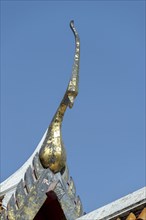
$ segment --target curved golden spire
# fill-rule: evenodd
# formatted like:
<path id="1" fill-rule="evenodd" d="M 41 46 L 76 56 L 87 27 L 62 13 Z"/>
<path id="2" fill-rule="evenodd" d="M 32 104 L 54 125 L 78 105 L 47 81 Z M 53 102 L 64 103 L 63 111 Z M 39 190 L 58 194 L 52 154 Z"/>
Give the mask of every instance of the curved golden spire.
<path id="1" fill-rule="evenodd" d="M 70 21 L 70 26 L 74 34 L 75 38 L 75 51 L 74 62 L 72 71 L 72 75 L 68 85 L 67 89 L 63 98 L 52 120 L 47 132 L 46 137 L 43 143 L 39 153 L 40 160 L 43 166 L 43 167 L 48 168 L 48 167 L 55 173 L 61 171 L 65 168 L 66 162 L 66 154 L 62 138 L 61 128 L 64 114 L 68 106 L 72 108 L 75 99 L 78 93 L 79 72 L 80 51 L 80 41 L 79 36 L 74 26 L 74 21 Z"/>

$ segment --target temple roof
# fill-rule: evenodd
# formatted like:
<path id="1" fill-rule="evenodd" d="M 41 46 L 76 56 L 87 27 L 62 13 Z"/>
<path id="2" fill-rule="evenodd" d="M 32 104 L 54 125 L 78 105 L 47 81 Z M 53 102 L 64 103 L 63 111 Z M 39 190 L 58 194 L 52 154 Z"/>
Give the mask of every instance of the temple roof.
<path id="1" fill-rule="evenodd" d="M 138 190 L 119 199 L 100 208 L 93 211 L 77 219 L 78 220 L 122 220 L 134 220 L 139 219 L 146 220 L 146 208 L 145 210 L 146 204 L 146 187 L 142 187 L 144 188 Z M 144 216 L 143 218 L 139 218 L 140 214 Z"/>
<path id="2" fill-rule="evenodd" d="M 67 108 L 68 107 L 72 108 L 75 99 L 78 93 L 78 88 L 80 48 L 80 43 L 78 34 L 74 26 L 73 20 L 70 25 L 75 37 L 76 45 L 73 69 L 71 78 L 64 96 L 49 126 L 31 157 L 24 163 L 24 165 L 0 185 L 0 211 L 2 220 L 37 220 L 41 219 L 45 220 L 49 219 L 56 220 L 120 220 L 146 220 L 146 187 L 143 188 L 126 196 L 87 214 L 83 216 L 83 210 L 80 198 L 76 194 L 76 190 L 73 179 L 69 175 L 68 166 L 67 168 L 65 150 L 62 139 L 61 131 L 61 127 L 64 114 Z"/>

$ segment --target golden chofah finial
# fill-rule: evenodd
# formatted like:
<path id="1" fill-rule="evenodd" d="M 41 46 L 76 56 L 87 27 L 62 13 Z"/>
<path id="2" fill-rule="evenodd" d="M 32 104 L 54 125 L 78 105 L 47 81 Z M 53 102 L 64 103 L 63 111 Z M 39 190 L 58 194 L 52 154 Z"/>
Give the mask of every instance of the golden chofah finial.
<path id="1" fill-rule="evenodd" d="M 48 167 L 55 173 L 62 171 L 65 167 L 66 163 L 66 154 L 65 149 L 62 138 L 61 129 L 64 114 L 68 106 L 72 108 L 76 96 L 77 96 L 78 92 L 79 72 L 80 49 L 80 41 L 79 36 L 74 26 L 74 21 L 70 21 L 70 26 L 74 34 L 75 38 L 75 51 L 74 62 L 72 71 L 72 75 L 68 85 L 67 89 L 63 98 L 54 116 L 48 129 L 46 137 L 43 143 L 39 153 L 40 160 L 43 166 L 43 167 L 48 168 Z"/>

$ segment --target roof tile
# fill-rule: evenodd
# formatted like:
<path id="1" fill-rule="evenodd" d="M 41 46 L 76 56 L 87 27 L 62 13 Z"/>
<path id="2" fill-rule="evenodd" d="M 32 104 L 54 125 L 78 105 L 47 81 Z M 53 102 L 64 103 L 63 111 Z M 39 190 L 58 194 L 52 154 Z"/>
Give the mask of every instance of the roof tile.
<path id="1" fill-rule="evenodd" d="M 146 208 L 144 208 L 140 214 L 137 219 L 140 220 L 146 220 Z"/>
<path id="2" fill-rule="evenodd" d="M 131 212 L 126 219 L 127 220 L 136 220 L 136 216 Z"/>

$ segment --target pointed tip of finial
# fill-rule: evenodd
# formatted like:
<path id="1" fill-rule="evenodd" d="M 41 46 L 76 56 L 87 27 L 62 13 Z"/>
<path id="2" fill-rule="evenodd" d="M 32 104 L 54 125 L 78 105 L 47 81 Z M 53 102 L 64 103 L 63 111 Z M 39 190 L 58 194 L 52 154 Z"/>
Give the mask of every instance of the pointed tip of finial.
<path id="1" fill-rule="evenodd" d="M 74 20 L 71 20 L 70 23 L 70 27 L 73 32 L 76 38 L 77 36 L 78 40 L 79 38 L 78 34 L 74 25 Z"/>
<path id="2" fill-rule="evenodd" d="M 70 27 L 73 28 L 74 26 L 74 20 L 71 20 L 70 23 Z"/>

